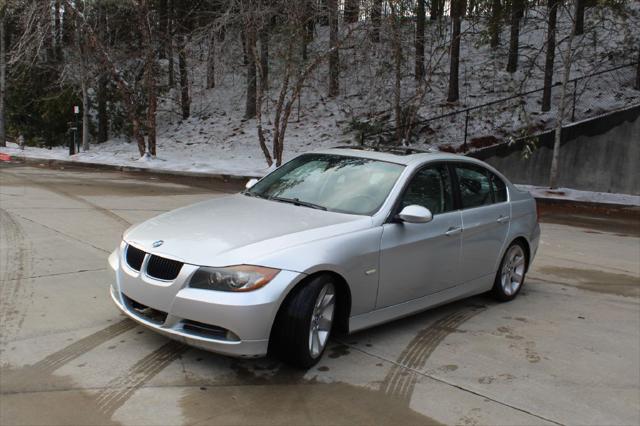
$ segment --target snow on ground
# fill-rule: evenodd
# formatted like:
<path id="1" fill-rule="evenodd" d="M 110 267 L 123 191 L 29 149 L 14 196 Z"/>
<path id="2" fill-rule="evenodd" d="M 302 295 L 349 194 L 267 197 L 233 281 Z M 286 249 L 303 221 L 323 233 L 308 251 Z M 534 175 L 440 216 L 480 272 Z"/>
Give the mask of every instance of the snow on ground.
<path id="1" fill-rule="evenodd" d="M 527 185 L 515 185 L 520 189 L 530 192 L 535 198 L 552 199 L 571 201 L 599 203 L 633 206 L 640 206 L 640 196 L 625 194 L 608 193 L 600 192 L 585 191 L 567 188 L 558 188 L 552 191 L 547 187 L 542 187 Z"/>

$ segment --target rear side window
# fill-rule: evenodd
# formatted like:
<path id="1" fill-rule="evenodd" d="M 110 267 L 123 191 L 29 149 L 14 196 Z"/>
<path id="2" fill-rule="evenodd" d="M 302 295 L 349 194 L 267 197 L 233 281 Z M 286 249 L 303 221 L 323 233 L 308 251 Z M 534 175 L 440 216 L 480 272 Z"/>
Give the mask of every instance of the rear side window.
<path id="1" fill-rule="evenodd" d="M 433 215 L 453 210 L 452 185 L 447 166 L 441 165 L 434 165 L 428 166 L 416 173 L 410 182 L 402 198 L 401 208 L 411 205 L 419 205 L 428 208 Z"/>
<path id="2" fill-rule="evenodd" d="M 488 172 L 490 178 L 493 195 L 494 203 L 498 203 L 507 201 L 507 191 L 506 186 L 502 179 L 490 172 Z"/>
<path id="3" fill-rule="evenodd" d="M 461 200 L 462 204 L 462 208 L 471 208 L 485 205 L 489 205 L 493 203 L 492 192 L 492 183 L 489 177 L 489 172 L 481 167 L 456 165 L 455 168 L 458 180 Z"/>

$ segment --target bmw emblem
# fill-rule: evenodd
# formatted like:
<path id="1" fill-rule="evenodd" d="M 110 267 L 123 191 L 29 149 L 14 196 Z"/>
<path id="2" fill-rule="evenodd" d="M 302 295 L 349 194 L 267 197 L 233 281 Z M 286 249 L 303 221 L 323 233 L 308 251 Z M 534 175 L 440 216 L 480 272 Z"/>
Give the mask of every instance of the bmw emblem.
<path id="1" fill-rule="evenodd" d="M 158 240 L 152 243 L 152 247 L 155 248 L 159 247 L 165 242 L 162 240 Z"/>

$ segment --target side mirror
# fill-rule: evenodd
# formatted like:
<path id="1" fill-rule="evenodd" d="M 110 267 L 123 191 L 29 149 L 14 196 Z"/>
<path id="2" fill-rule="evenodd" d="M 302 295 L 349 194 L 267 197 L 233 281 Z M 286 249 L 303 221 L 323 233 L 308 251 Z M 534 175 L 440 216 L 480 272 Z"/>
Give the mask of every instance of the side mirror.
<path id="1" fill-rule="evenodd" d="M 401 221 L 409 223 L 426 223 L 432 221 L 433 216 L 429 209 L 422 206 L 416 205 L 410 205 L 403 208 L 400 213 L 396 217 Z"/>
<path id="2" fill-rule="evenodd" d="M 248 189 L 252 188 L 258 181 L 258 179 L 254 178 L 252 178 L 246 183 L 245 188 Z"/>

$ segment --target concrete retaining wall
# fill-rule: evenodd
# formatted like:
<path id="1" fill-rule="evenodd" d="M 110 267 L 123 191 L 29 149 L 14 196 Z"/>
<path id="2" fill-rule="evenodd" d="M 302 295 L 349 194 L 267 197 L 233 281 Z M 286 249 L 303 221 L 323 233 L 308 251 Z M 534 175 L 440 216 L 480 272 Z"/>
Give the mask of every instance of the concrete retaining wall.
<path id="1" fill-rule="evenodd" d="M 582 190 L 640 195 L 640 105 L 628 109 L 579 123 L 563 129 L 559 168 L 559 186 Z M 537 147 L 528 159 L 523 159 L 522 153 L 526 143 L 522 139 L 511 145 L 500 145 L 480 150 L 468 155 L 484 160 L 505 174 L 514 183 L 547 186 L 551 162 L 553 143 L 553 131 L 538 135 Z"/>

